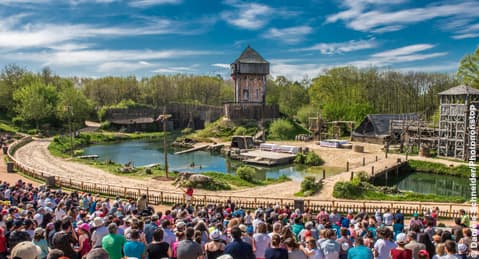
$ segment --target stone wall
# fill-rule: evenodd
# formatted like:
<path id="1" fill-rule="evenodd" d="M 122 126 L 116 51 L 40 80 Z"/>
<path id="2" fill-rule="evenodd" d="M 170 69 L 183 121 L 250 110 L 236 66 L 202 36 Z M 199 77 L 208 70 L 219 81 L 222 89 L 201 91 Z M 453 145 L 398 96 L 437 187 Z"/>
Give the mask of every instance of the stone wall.
<path id="1" fill-rule="evenodd" d="M 224 105 L 224 109 L 225 115 L 228 119 L 233 120 L 243 120 L 247 119 L 260 120 L 263 118 L 266 120 L 270 120 L 275 119 L 279 117 L 279 108 L 277 104 L 265 105 L 258 103 L 229 103 Z"/>

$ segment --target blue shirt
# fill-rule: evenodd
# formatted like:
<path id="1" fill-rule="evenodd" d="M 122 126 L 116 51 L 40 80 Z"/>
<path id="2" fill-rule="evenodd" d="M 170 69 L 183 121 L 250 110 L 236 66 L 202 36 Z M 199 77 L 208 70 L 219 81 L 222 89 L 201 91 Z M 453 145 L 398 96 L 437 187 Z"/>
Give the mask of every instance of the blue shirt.
<path id="1" fill-rule="evenodd" d="M 144 227 L 145 238 L 147 242 L 147 243 L 151 243 L 153 239 L 153 235 L 154 231 L 159 227 L 153 222 L 147 223 Z"/>
<path id="2" fill-rule="evenodd" d="M 353 248 L 349 249 L 347 257 L 349 259 L 373 259 L 373 255 L 371 249 L 368 248 L 362 245 L 360 245 Z"/>
<path id="3" fill-rule="evenodd" d="M 224 254 L 228 254 L 232 256 L 233 258 L 234 259 L 254 259 L 256 258 L 253 252 L 251 245 L 242 241 L 241 239 L 235 239 L 234 241 L 229 244 L 225 247 Z"/>
<path id="4" fill-rule="evenodd" d="M 124 246 L 124 255 L 128 257 L 135 257 L 141 259 L 143 254 L 145 253 L 145 246 L 142 242 L 134 241 L 127 241 Z"/>

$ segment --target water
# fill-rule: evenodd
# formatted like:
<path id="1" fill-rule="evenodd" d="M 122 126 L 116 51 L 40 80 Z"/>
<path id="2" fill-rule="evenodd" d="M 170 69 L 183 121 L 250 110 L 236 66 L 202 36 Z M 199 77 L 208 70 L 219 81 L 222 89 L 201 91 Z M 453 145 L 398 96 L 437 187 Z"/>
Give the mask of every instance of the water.
<path id="1" fill-rule="evenodd" d="M 388 186 L 397 186 L 399 190 L 411 191 L 426 194 L 433 194 L 449 196 L 458 196 L 470 198 L 469 178 L 465 178 L 450 176 L 415 172 L 396 177 L 395 175 L 388 180 Z M 385 178 L 379 178 L 375 180 L 375 185 L 385 185 Z"/>
<path id="2" fill-rule="evenodd" d="M 117 143 L 93 145 L 85 148 L 85 155 L 99 155 L 99 160 L 103 161 L 110 160 L 117 163 L 124 164 L 130 161 L 137 167 L 157 163 L 164 165 L 164 160 L 163 145 L 162 141 L 151 142 L 143 140 L 135 140 L 133 141 L 126 141 Z M 168 163 L 170 171 L 191 172 L 197 173 L 202 172 L 211 172 L 234 173 L 237 167 L 242 166 L 241 162 L 229 159 L 219 155 L 214 155 L 207 151 L 199 151 L 178 155 L 173 154 L 182 149 L 168 149 Z M 326 176 L 328 176 L 341 172 L 343 168 L 329 167 L 311 167 L 290 165 L 271 167 L 254 166 L 257 170 L 257 178 L 262 179 L 271 178 L 275 179 L 284 174 L 294 180 L 301 180 L 307 175 L 312 175 L 318 177 L 322 177 L 322 170 L 326 169 Z M 194 166 L 191 165 L 194 161 Z"/>

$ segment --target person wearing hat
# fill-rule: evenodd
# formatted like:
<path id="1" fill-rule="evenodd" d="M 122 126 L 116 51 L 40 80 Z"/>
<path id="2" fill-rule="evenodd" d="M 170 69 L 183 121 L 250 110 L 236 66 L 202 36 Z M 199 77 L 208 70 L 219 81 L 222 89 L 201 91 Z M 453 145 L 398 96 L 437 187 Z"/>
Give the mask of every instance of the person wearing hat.
<path id="1" fill-rule="evenodd" d="M 459 258 L 463 259 L 467 259 L 468 255 L 468 246 L 466 244 L 462 243 L 461 243 L 457 245 L 458 247 L 458 254 Z"/>
<path id="2" fill-rule="evenodd" d="M 430 259 L 430 255 L 428 251 L 426 250 L 420 250 L 418 254 L 418 258 L 416 259 Z"/>
<path id="3" fill-rule="evenodd" d="M 225 245 L 221 238 L 222 234 L 219 230 L 215 230 L 211 232 L 210 237 L 211 241 L 205 244 L 205 248 L 204 248 L 208 259 L 216 259 L 224 253 Z"/>
<path id="4" fill-rule="evenodd" d="M 108 229 L 104 224 L 104 222 L 102 218 L 100 217 L 95 217 L 92 225 L 95 229 L 93 232 L 91 237 L 92 245 L 94 248 L 101 247 L 102 245 L 102 239 L 109 233 Z"/>
<path id="5" fill-rule="evenodd" d="M 87 223 L 83 223 L 78 226 L 77 230 L 78 234 L 78 241 L 79 245 L 78 252 L 79 252 L 81 257 L 85 256 L 91 249 L 90 232 L 90 227 Z"/>
<path id="6" fill-rule="evenodd" d="M 40 248 L 41 252 L 41 253 L 38 258 L 40 259 L 44 259 L 47 257 L 49 250 L 48 244 L 45 238 L 45 229 L 39 227 L 34 230 L 33 244 L 34 244 Z"/>
<path id="7" fill-rule="evenodd" d="M 108 255 L 107 251 L 102 248 L 95 248 L 90 251 L 85 258 L 88 259 L 110 259 L 109 255 Z"/>
<path id="8" fill-rule="evenodd" d="M 396 241 L 397 247 L 391 250 L 391 253 L 392 259 L 412 259 L 412 250 L 405 248 L 405 246 L 407 243 L 407 237 L 405 233 L 399 233 L 396 237 Z"/>
<path id="9" fill-rule="evenodd" d="M 18 243 L 12 250 L 11 254 L 12 258 L 31 259 L 37 259 L 40 254 L 41 253 L 39 248 L 31 242 L 25 241 Z"/>

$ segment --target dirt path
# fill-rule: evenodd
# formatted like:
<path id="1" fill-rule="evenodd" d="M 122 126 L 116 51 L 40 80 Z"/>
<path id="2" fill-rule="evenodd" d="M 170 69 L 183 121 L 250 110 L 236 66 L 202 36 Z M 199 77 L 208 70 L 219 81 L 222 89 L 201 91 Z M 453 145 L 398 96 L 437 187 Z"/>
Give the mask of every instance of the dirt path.
<path id="1" fill-rule="evenodd" d="M 94 182 L 100 184 L 108 183 L 114 185 L 128 186 L 138 188 L 147 188 L 171 192 L 178 192 L 178 189 L 172 185 L 172 181 L 161 181 L 150 179 L 136 179 L 114 175 L 97 168 L 83 164 L 70 161 L 52 156 L 48 151 L 49 139 L 44 139 L 40 140 L 35 140 L 16 151 L 15 158 L 28 166 L 52 173 L 54 175 L 73 179 L 77 181 Z M 299 190 L 299 182 L 290 181 L 283 183 L 238 190 L 228 191 L 211 191 L 199 190 L 195 192 L 199 195 L 204 194 L 209 194 L 221 196 L 233 195 L 244 196 L 271 197 L 284 198 L 293 197 L 293 193 Z"/>

